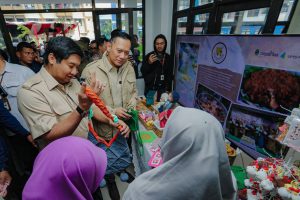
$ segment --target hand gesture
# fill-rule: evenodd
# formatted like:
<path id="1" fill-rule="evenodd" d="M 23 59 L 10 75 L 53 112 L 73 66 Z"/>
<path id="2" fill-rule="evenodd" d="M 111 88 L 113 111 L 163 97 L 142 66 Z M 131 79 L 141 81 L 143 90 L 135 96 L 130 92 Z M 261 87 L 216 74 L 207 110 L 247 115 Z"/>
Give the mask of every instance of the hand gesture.
<path id="1" fill-rule="evenodd" d="M 9 173 L 7 172 L 9 171 L 4 170 L 0 172 L 0 184 L 4 185 L 6 182 L 8 183 L 9 185 L 12 179 Z"/>
<path id="2" fill-rule="evenodd" d="M 117 128 L 120 124 L 122 126 L 121 133 L 125 138 L 128 138 L 130 133 L 130 130 L 127 124 L 121 120 L 119 118 L 119 122 L 118 123 L 114 123 L 111 119 L 109 122 L 110 125 Z"/>
<path id="3" fill-rule="evenodd" d="M 81 88 L 79 95 L 78 93 L 79 106 L 82 110 L 87 111 L 90 107 L 92 104 L 92 100 L 91 102 L 87 96 L 86 97 L 85 91 L 85 87 L 88 85 L 84 82 L 83 81 Z M 96 76 L 94 72 L 91 77 L 91 82 L 90 86 L 93 91 L 99 96 L 103 91 L 104 89 L 104 85 L 98 80 L 96 80 Z"/>
<path id="4" fill-rule="evenodd" d="M 151 54 L 148 59 L 148 63 L 151 64 L 152 64 L 159 59 L 157 57 L 155 54 Z"/>
<path id="5" fill-rule="evenodd" d="M 36 149 L 37 147 L 37 146 L 33 139 L 32 135 L 30 133 L 27 137 L 27 139 Z"/>
<path id="6" fill-rule="evenodd" d="M 115 116 L 116 114 L 118 118 L 121 119 L 130 119 L 131 117 L 131 115 L 127 113 L 127 110 L 121 107 L 117 108 L 115 110 Z"/>

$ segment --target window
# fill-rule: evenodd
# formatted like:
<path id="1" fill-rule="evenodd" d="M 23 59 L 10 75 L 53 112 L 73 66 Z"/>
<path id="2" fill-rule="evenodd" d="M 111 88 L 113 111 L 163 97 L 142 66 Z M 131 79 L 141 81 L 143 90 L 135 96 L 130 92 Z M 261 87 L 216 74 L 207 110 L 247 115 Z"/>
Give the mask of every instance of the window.
<path id="1" fill-rule="evenodd" d="M 186 9 L 190 7 L 190 0 L 178 0 L 177 10 L 182 10 Z"/>
<path id="2" fill-rule="evenodd" d="M 285 27 L 285 25 L 276 25 L 276 26 L 273 33 L 273 34 L 277 35 L 275 34 L 282 34 L 283 31 Z"/>
<path id="3" fill-rule="evenodd" d="M 289 4 L 287 3 L 283 3 L 283 5 L 281 11 L 283 13 L 284 13 L 288 12 L 289 6 Z"/>
<path id="4" fill-rule="evenodd" d="M 33 4 L 25 4 L 25 9 L 35 9 L 35 5 Z"/>
<path id="5" fill-rule="evenodd" d="M 186 34 L 187 22 L 187 17 L 180 17 L 182 18 L 178 18 L 177 21 L 177 34 Z"/>
<path id="6" fill-rule="evenodd" d="M 117 18 L 116 14 L 102 14 L 104 15 L 99 15 L 100 29 L 100 35 L 104 35 L 105 37 L 109 39 L 111 35 L 110 36 L 111 31 L 117 28 Z"/>
<path id="7" fill-rule="evenodd" d="M 259 9 L 256 9 L 247 11 L 248 12 L 247 17 L 255 17 L 259 16 Z"/>
<path id="8" fill-rule="evenodd" d="M 279 21 L 288 21 L 291 11 L 295 2 L 295 0 L 284 0 L 284 2 L 282 6 L 278 20 Z"/>
<path id="9" fill-rule="evenodd" d="M 221 34 L 260 34 L 265 24 L 266 19 L 269 9 L 270 8 L 262 8 L 258 9 L 255 9 L 251 10 L 241 11 L 229 13 L 225 13 L 223 14 L 222 23 Z"/>
<path id="10" fill-rule="evenodd" d="M 43 4 L 43 9 L 51 9 L 51 4 Z"/>
<path id="11" fill-rule="evenodd" d="M 95 0 L 95 4 L 96 8 L 118 8 L 118 0 L 111 0 L 108 2 L 110 2 L 111 3 L 106 3 L 107 2 L 109 1 L 107 1 L 105 1 L 105 2 L 104 4 L 103 0 Z"/>
<path id="12" fill-rule="evenodd" d="M 39 42 L 45 41 L 47 37 L 46 36 L 52 37 L 55 35 L 64 35 L 78 41 L 80 37 L 88 37 L 91 39 L 95 38 L 94 34 L 94 30 L 92 20 L 89 21 L 91 12 L 58 12 L 56 13 L 33 13 L 21 15 L 15 20 L 18 22 L 24 22 L 22 23 L 9 23 L 11 24 L 6 26 L 11 35 L 13 40 L 19 38 L 24 39 L 29 41 L 36 40 L 35 33 L 39 33 L 37 35 Z M 5 14 L 4 17 L 7 22 L 11 20 L 15 14 Z M 54 33 L 55 26 L 63 23 L 63 30 L 57 28 L 58 32 Z M 30 28 L 32 27 L 26 24 L 29 21 L 33 21 L 37 23 L 34 28 Z M 50 29 L 46 28 L 50 23 Z M 42 25 L 46 23 L 48 25 Z M 30 15 L 32 17 L 27 17 Z"/>
<path id="13" fill-rule="evenodd" d="M 201 14 L 195 15 L 194 22 L 194 27 L 193 34 L 203 34 L 207 33 L 208 24 L 209 14 L 210 13 L 204 13 L 206 14 Z"/>
<path id="14" fill-rule="evenodd" d="M 215 1 L 213 0 L 195 0 L 195 1 L 194 5 L 197 6 L 201 6 L 207 4 L 212 3 Z"/>
<path id="15" fill-rule="evenodd" d="M 121 0 L 121 8 L 142 8 L 142 0 Z"/>
<path id="16" fill-rule="evenodd" d="M 88 0 L 83 1 L 86 3 L 55 3 L 57 4 L 51 3 L 39 3 L 42 2 L 43 1 L 39 0 L 38 3 L 32 4 L 9 4 L 9 6 L 5 4 L 0 4 L 2 10 L 23 10 L 46 9 L 57 9 L 76 8 L 92 8 L 91 4 L 88 4 L 88 6 L 85 5 Z"/>

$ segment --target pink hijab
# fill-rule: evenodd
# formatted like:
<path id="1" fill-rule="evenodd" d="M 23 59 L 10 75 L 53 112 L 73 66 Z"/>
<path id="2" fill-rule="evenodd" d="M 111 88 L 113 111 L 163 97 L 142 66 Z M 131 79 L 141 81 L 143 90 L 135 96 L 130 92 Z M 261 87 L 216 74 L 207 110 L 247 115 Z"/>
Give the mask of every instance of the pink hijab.
<path id="1" fill-rule="evenodd" d="M 55 199 L 60 200 L 68 199 L 77 200 L 93 200 L 92 193 L 96 190 L 104 176 L 107 164 L 107 158 L 105 152 L 91 143 L 90 141 L 78 137 L 70 136 L 69 137 L 65 137 L 52 142 L 41 151 L 35 161 L 34 165 L 33 172 L 25 186 L 23 193 L 22 200 L 36 200 L 34 199 L 53 200 Z"/>

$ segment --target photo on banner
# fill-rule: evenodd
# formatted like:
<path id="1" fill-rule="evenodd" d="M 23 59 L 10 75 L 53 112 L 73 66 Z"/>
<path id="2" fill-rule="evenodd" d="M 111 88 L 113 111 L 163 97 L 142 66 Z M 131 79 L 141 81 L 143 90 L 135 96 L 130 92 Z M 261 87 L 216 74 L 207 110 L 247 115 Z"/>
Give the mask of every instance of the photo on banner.
<path id="1" fill-rule="evenodd" d="M 194 43 L 190 43 L 180 42 L 179 44 L 179 48 L 177 54 L 177 62 L 178 64 L 176 76 L 175 78 L 176 82 L 176 91 L 180 94 L 180 98 L 179 103 L 187 107 L 193 107 L 193 101 L 190 101 L 194 99 L 195 83 L 196 82 L 198 66 L 197 65 L 197 58 L 199 51 L 199 44 Z"/>
<path id="2" fill-rule="evenodd" d="M 298 107 L 300 103 L 300 72 L 289 71 L 269 68 L 246 65 L 241 86 L 238 100 L 240 104 L 245 104 L 258 109 L 270 111 L 277 112 L 288 115 L 293 108 Z"/>
<path id="3" fill-rule="evenodd" d="M 213 115 L 223 124 L 227 138 L 253 158 L 268 156 L 280 156 L 285 153 L 286 147 L 275 139 L 279 134 L 278 127 L 283 124 L 285 119 L 293 108 L 298 108 L 300 103 L 300 47 L 298 44 L 300 40 L 300 35 L 274 36 L 264 36 L 260 35 L 254 36 L 234 35 L 236 36 L 190 35 L 178 35 L 176 43 L 176 49 L 175 88 L 183 99 L 179 102 L 184 106 L 198 108 L 204 110 Z M 195 48 L 196 43 L 197 51 L 190 51 Z M 197 53 L 197 59 L 195 64 L 195 55 Z"/>
<path id="4" fill-rule="evenodd" d="M 260 153 L 265 155 L 269 155 L 273 157 L 280 157 L 281 153 L 285 152 L 285 146 L 281 145 L 276 139 L 278 133 L 278 129 L 284 122 L 285 116 L 281 115 L 277 115 L 269 112 L 265 112 L 260 110 L 256 110 L 236 104 L 232 104 L 231 108 L 229 112 L 225 127 L 225 132 L 227 137 L 232 140 L 250 148 Z"/>
<path id="5" fill-rule="evenodd" d="M 199 83 L 197 89 L 197 91 L 195 97 L 195 105 L 194 107 L 205 111 L 209 113 L 219 120 L 219 122 L 223 125 L 225 121 L 231 102 L 227 99 Z"/>

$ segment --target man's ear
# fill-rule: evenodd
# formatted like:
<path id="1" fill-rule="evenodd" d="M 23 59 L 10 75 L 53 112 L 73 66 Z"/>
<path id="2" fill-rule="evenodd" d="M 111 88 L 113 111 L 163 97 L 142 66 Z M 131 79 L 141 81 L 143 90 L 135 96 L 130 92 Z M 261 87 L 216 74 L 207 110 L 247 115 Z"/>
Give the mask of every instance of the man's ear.
<path id="1" fill-rule="evenodd" d="M 53 53 L 50 53 L 48 56 L 48 57 L 49 64 L 53 64 L 52 65 L 56 63 L 56 59 Z"/>
<path id="2" fill-rule="evenodd" d="M 108 42 L 107 45 L 107 51 L 110 52 L 112 47 L 112 46 L 111 42 Z"/>
<path id="3" fill-rule="evenodd" d="M 17 51 L 16 54 L 16 55 L 20 60 L 21 55 L 19 51 Z"/>

